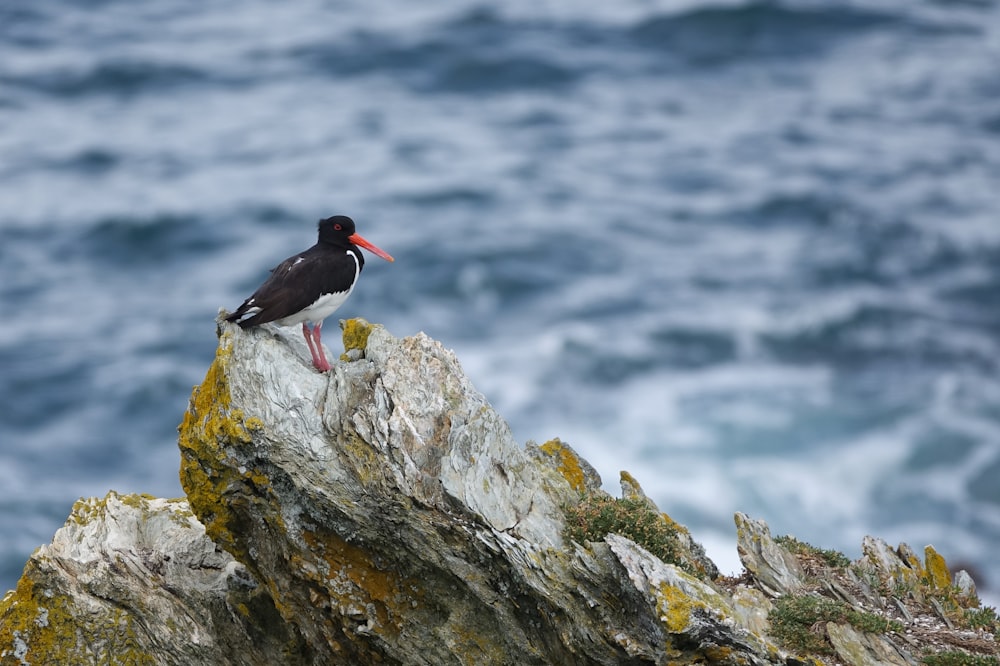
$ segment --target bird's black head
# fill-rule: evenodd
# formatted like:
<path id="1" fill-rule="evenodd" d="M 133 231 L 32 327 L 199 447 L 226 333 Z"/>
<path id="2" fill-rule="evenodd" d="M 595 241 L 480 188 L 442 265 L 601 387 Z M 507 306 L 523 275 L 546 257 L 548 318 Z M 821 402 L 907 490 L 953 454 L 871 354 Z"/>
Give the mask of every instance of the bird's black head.
<path id="1" fill-rule="evenodd" d="M 356 233 L 355 224 L 351 218 L 340 215 L 320 220 L 318 227 L 319 231 L 318 243 L 332 245 L 348 250 L 353 246 L 359 246 L 390 262 L 394 261 L 393 257 Z M 359 260 L 363 264 L 363 258 L 358 254 Z"/>
<path id="2" fill-rule="evenodd" d="M 341 215 L 338 215 L 320 220 L 318 225 L 319 233 L 319 242 L 337 245 L 346 245 L 350 243 L 349 237 L 355 234 L 356 230 L 354 221 L 349 217 Z"/>

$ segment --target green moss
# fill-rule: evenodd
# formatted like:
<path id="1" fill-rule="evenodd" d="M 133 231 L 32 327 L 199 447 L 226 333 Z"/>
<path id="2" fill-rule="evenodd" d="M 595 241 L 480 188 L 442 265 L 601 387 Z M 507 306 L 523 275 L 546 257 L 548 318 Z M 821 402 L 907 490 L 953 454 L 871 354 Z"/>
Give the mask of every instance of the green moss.
<path id="1" fill-rule="evenodd" d="M 682 560 L 676 525 L 650 506 L 645 500 L 634 498 L 614 498 L 602 492 L 590 492 L 584 494 L 580 502 L 565 508 L 566 520 L 565 537 L 579 543 L 602 540 L 610 533 L 622 535 L 632 540 L 665 562 L 677 565 L 690 571 L 690 567 Z"/>
<path id="2" fill-rule="evenodd" d="M 997 657 L 989 656 L 973 655 L 959 651 L 946 651 L 931 655 L 927 655 L 922 658 L 922 663 L 928 666 L 1000 666 L 1000 661 Z"/>
<path id="3" fill-rule="evenodd" d="M 815 632 L 814 628 L 817 623 L 824 622 L 846 623 L 863 632 L 881 634 L 890 631 L 903 632 L 903 626 L 898 622 L 873 614 L 859 611 L 842 602 L 816 595 L 788 595 L 775 600 L 773 609 L 769 615 L 773 635 L 787 650 L 807 654 L 833 654 L 834 650 L 823 634 Z"/>
<path id="4" fill-rule="evenodd" d="M 775 536 L 774 541 L 790 552 L 796 555 L 819 559 L 829 567 L 840 568 L 847 568 L 851 563 L 850 559 L 845 555 L 839 551 L 819 548 L 790 536 Z"/>

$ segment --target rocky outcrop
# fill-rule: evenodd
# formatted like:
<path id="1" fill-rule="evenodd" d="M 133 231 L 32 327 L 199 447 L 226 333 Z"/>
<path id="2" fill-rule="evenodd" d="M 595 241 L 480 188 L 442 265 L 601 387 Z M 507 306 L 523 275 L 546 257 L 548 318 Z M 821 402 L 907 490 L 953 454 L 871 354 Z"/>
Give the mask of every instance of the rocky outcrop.
<path id="1" fill-rule="evenodd" d="M 466 379 L 454 354 L 423 334 L 399 340 L 380 327 L 355 319 L 344 323 L 345 354 L 328 374 L 315 373 L 299 335 L 268 327 L 247 332 L 220 322 L 218 352 L 180 425 L 181 477 L 187 501 L 128 496 L 82 501 L 53 542 L 34 553 L 17 588 L 0 602 L 0 663 L 293 664 L 793 664 L 827 660 L 851 663 L 916 663 L 926 650 L 908 627 L 958 621 L 967 608 L 977 608 L 974 589 L 956 590 L 931 551 L 924 564 L 873 539 L 860 562 L 848 563 L 795 541 L 772 539 L 764 523 L 737 515 L 737 542 L 748 573 L 738 579 L 722 578 L 688 531 L 658 510 L 633 477 L 623 472 L 621 498 L 606 495 L 596 472 L 563 441 L 518 445 L 504 421 Z M 989 613 L 981 609 L 978 625 L 943 629 L 970 632 L 965 643 L 948 647 L 985 654 L 996 645 Z M 801 624 L 816 643 L 797 643 Z"/>
<path id="2" fill-rule="evenodd" d="M 773 538 L 766 524 L 736 513 L 738 551 L 745 570 L 745 579 L 770 598 L 756 598 L 751 607 L 768 618 L 758 629 L 779 639 L 787 648 L 846 664 L 869 665 L 934 663 L 935 655 L 942 660 L 936 663 L 980 665 L 1000 662 L 980 660 L 976 655 L 1000 656 L 1000 626 L 995 609 L 981 607 L 971 576 L 960 570 L 953 579 L 943 557 L 931 546 L 926 546 L 923 561 L 905 543 L 893 548 L 881 539 L 866 536 L 862 545 L 863 556 L 853 563 L 840 553 L 816 548 L 790 537 Z"/>
<path id="3" fill-rule="evenodd" d="M 284 653 L 308 655 L 307 645 L 298 639 L 294 626 L 283 622 L 267 592 L 247 573 L 246 568 L 206 537 L 204 528 L 195 518 L 186 501 L 134 495 L 122 496 L 112 492 L 103 499 L 78 500 L 65 526 L 58 530 L 51 544 L 38 548 L 30 559 L 16 589 L 8 593 L 0 604 L 0 663 L 49 665 L 78 664 L 275 664 L 274 656 Z"/>

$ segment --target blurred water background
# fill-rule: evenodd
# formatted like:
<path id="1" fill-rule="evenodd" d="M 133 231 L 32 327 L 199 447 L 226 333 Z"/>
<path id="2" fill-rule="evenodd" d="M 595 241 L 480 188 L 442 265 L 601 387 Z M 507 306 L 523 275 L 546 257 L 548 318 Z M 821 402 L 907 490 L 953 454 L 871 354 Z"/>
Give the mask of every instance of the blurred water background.
<path id="1" fill-rule="evenodd" d="M 216 309 L 237 306 L 280 259 L 314 243 L 316 219 L 340 212 L 355 217 L 361 233 L 397 257 L 392 265 L 370 258 L 358 290 L 330 322 L 327 339 L 337 352 L 336 318 L 362 315 L 402 337 L 423 330 L 456 351 L 471 379 L 508 420 L 520 441 L 562 437 L 593 463 L 613 491 L 621 468 L 630 470 L 665 511 L 688 526 L 724 571 L 737 572 L 733 511 L 768 520 L 773 530 L 857 557 L 865 533 L 920 548 L 932 542 L 952 563 L 974 565 L 981 588 L 1000 587 L 1000 7 L 995 0 L 676 0 L 445 2 L 110 0 L 0 2 L 0 591 L 12 587 L 33 548 L 51 539 L 77 498 L 116 490 L 180 497 L 176 425 L 214 355 Z"/>

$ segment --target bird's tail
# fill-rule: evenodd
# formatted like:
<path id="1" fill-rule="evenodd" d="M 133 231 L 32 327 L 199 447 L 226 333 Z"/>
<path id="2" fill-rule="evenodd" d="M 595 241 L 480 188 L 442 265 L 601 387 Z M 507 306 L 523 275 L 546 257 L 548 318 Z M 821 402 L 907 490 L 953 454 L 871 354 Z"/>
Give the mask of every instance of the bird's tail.
<path id="1" fill-rule="evenodd" d="M 240 327 L 244 329 L 252 327 L 258 324 L 257 317 L 261 309 L 250 305 L 248 300 L 241 305 L 236 311 L 225 318 L 229 323 L 237 323 Z"/>

